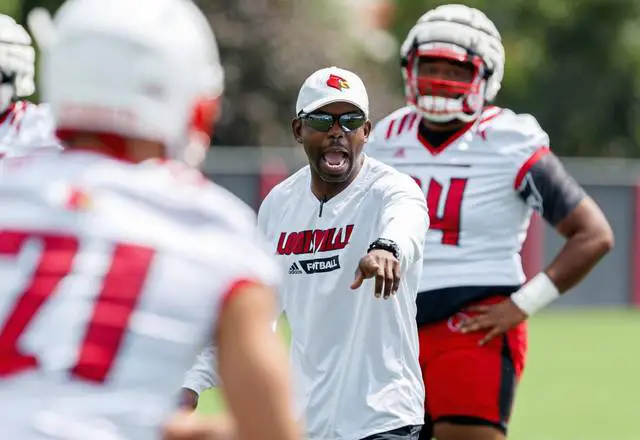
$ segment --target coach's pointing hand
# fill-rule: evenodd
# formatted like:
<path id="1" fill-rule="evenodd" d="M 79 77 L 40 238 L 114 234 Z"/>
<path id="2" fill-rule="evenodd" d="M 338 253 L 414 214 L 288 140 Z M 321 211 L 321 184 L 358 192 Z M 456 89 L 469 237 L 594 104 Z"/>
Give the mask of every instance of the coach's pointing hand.
<path id="1" fill-rule="evenodd" d="M 365 279 L 375 277 L 375 289 L 374 293 L 376 298 L 380 298 L 384 293 L 384 298 L 387 299 L 396 293 L 399 287 L 400 279 L 400 263 L 391 252 L 379 249 L 373 249 L 360 260 L 351 289 L 356 289 L 360 287 Z"/>

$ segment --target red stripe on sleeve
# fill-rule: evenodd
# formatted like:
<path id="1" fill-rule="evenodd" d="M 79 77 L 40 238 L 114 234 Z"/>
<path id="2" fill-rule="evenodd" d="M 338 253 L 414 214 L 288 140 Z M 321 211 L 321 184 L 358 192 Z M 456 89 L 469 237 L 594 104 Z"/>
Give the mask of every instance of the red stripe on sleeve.
<path id="1" fill-rule="evenodd" d="M 395 120 L 392 120 L 389 125 L 386 133 L 386 137 L 384 138 L 388 139 L 391 137 L 394 125 L 395 125 Z"/>
<path id="2" fill-rule="evenodd" d="M 221 300 L 221 304 L 220 311 L 227 303 L 228 305 L 229 301 L 242 291 L 242 289 L 253 286 L 260 286 L 263 284 L 255 280 L 249 279 L 240 279 L 233 281 L 222 296 Z"/>
<path id="3" fill-rule="evenodd" d="M 409 123 L 408 130 L 412 130 L 413 127 L 415 123 L 418 118 L 418 114 L 416 113 L 412 113 Z"/>
<path id="4" fill-rule="evenodd" d="M 398 135 L 400 135 L 404 129 L 405 126 L 410 115 L 411 114 L 405 114 L 402 118 L 399 125 L 397 132 Z"/>
<path id="5" fill-rule="evenodd" d="M 487 122 L 499 116 L 503 113 L 503 109 L 500 109 L 495 113 L 488 116 L 483 119 L 480 120 L 480 124 L 486 123 Z"/>
<path id="6" fill-rule="evenodd" d="M 535 163 L 539 161 L 541 158 L 550 153 L 550 148 L 545 146 L 540 148 L 533 153 L 521 167 L 516 176 L 514 184 L 514 188 L 517 189 L 519 188 L 526 175 Z"/>

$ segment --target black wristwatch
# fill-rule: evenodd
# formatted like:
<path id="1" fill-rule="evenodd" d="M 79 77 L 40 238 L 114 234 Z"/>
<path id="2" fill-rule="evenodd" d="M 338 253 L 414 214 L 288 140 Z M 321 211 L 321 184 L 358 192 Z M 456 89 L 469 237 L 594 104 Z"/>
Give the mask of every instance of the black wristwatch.
<path id="1" fill-rule="evenodd" d="M 369 252 L 375 249 L 379 249 L 387 251 L 393 254 L 393 255 L 398 260 L 400 256 L 400 251 L 398 245 L 394 241 L 387 239 L 382 238 L 378 238 L 369 245 L 367 252 Z"/>

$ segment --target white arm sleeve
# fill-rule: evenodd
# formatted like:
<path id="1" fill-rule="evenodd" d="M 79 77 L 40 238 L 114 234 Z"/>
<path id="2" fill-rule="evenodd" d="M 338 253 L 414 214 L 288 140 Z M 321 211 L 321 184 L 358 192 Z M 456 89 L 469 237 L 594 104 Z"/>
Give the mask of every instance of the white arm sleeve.
<path id="1" fill-rule="evenodd" d="M 278 266 L 270 257 L 266 246 L 266 241 L 253 222 L 249 221 L 242 233 L 246 233 L 246 239 L 237 239 L 235 243 L 238 252 L 253 256 L 250 268 L 240 267 L 236 269 L 240 272 L 245 272 L 249 274 L 249 278 L 254 278 L 277 290 L 281 278 L 278 272 Z M 222 386 L 217 370 L 217 350 L 214 345 L 207 345 L 198 356 L 195 363 L 185 375 L 182 387 L 190 389 L 199 394 L 208 389 Z M 276 320 L 274 320 L 273 328 L 275 332 Z"/>
<path id="2" fill-rule="evenodd" d="M 271 192 L 263 201 L 260 206 L 257 218 L 258 230 L 259 235 L 258 240 L 263 243 L 267 251 L 269 246 L 268 240 L 264 237 L 268 237 L 269 223 L 271 212 L 271 206 L 273 202 L 273 197 Z M 276 315 L 271 329 L 275 332 L 277 328 L 278 319 L 284 310 L 283 298 L 279 289 L 276 290 L 276 298 L 277 302 L 276 307 Z"/>
<path id="3" fill-rule="evenodd" d="M 220 382 L 217 373 L 217 367 L 216 350 L 211 346 L 206 346 L 198 356 L 195 365 L 186 373 L 182 387 L 190 389 L 194 391 L 199 395 L 204 391 L 211 388 L 220 386 Z"/>
<path id="4" fill-rule="evenodd" d="M 383 196 L 383 208 L 381 224 L 381 231 L 379 237 L 394 241 L 400 249 L 400 262 L 403 269 L 423 256 L 425 239 L 429 226 L 429 218 L 425 198 L 419 187 L 408 175 L 395 175 L 399 178 L 394 178 L 392 184 L 388 186 Z"/>

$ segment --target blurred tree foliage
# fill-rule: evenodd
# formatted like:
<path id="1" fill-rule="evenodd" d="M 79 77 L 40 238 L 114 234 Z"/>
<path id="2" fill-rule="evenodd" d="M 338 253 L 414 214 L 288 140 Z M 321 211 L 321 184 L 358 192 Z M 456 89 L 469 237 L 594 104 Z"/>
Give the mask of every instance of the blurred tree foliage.
<path id="1" fill-rule="evenodd" d="M 270 146 L 293 145 L 290 129 L 290 122 L 295 113 L 295 100 L 302 81 L 317 68 L 338 64 L 349 69 L 354 67 L 340 61 L 351 58 L 350 45 L 342 35 L 341 27 L 344 23 L 337 21 L 334 13 L 340 9 L 326 8 L 325 0 L 314 1 L 286 0 L 195 0 L 209 18 L 215 31 L 226 76 L 221 118 L 216 125 L 214 144 L 222 145 L 255 145 Z M 22 10 L 17 12 L 22 23 L 26 23 L 26 12 L 37 6 L 43 6 L 53 12 L 64 2 L 60 0 L 22 0 Z"/>
<path id="2" fill-rule="evenodd" d="M 507 55 L 505 79 L 496 103 L 520 112 L 533 113 L 551 136 L 553 149 L 561 155 L 640 157 L 640 105 L 640 0 L 460 0 L 467 4 L 484 10 L 501 31 Z M 217 126 L 215 143 L 227 145 L 290 145 L 289 123 L 294 111 L 295 98 L 302 80 L 316 68 L 334 64 L 353 69 L 362 75 L 372 97 L 373 117 L 377 119 L 403 102 L 399 65 L 396 60 L 381 64 L 365 57 L 347 35 L 357 19 L 338 5 L 341 0 L 196 0 L 211 19 L 218 39 L 227 77 L 222 118 Z M 391 31 L 400 42 L 421 14 L 443 2 L 431 0 L 391 0 L 396 6 Z M 26 12 L 36 6 L 44 6 L 54 12 L 62 0 L 0 0 L 0 9 L 25 23 Z"/>
<path id="3" fill-rule="evenodd" d="M 640 1 L 582 0 L 478 0 L 460 2 L 483 10 L 494 22 L 501 31 L 506 51 L 506 71 L 502 89 L 496 104 L 510 107 L 516 111 L 534 114 L 550 135 L 553 149 L 563 156 L 640 156 L 640 114 L 638 104 L 640 92 Z M 397 6 L 395 22 L 392 31 L 401 41 L 420 15 L 429 9 L 443 3 L 429 0 L 394 0 Z"/>
<path id="4" fill-rule="evenodd" d="M 295 100 L 302 81 L 317 68 L 331 64 L 333 56 L 342 50 L 336 41 L 318 33 L 318 28 L 326 25 L 321 14 L 314 16 L 315 9 L 312 3 L 295 0 L 195 0 L 210 19 L 217 38 L 226 77 L 221 119 L 216 126 L 216 138 L 213 142 L 222 145 L 293 145 L 290 127 L 291 119 L 295 114 Z"/>

